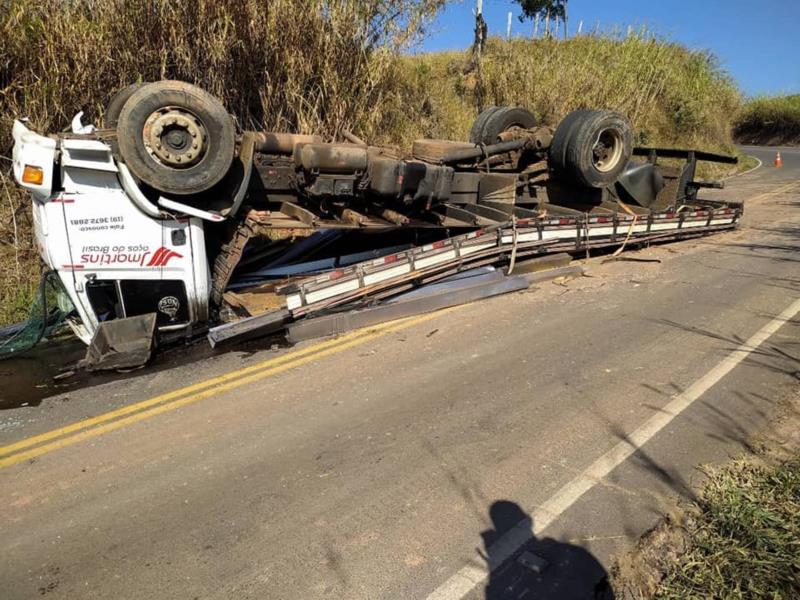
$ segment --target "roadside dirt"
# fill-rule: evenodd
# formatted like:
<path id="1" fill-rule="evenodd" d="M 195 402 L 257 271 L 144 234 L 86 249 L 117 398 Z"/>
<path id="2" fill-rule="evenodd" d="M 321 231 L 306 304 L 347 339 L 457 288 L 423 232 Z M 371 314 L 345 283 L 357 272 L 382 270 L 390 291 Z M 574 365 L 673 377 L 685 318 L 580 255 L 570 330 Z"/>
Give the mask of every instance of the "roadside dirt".
<path id="1" fill-rule="evenodd" d="M 800 145 L 800 137 L 788 135 L 786 131 L 781 128 L 775 129 L 763 129 L 747 131 L 739 131 L 735 136 L 735 140 L 737 144 L 747 145 L 768 146 L 796 146 Z"/>

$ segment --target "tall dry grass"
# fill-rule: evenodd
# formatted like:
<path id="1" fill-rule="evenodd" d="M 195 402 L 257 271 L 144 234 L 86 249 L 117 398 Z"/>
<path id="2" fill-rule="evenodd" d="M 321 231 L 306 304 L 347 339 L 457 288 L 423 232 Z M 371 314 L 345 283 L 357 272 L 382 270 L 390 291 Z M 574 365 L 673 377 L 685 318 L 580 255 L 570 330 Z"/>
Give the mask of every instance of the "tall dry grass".
<path id="1" fill-rule="evenodd" d="M 489 40 L 479 71 L 469 69 L 469 56 L 458 52 L 425 54 L 403 60 L 403 76 L 394 79 L 396 108 L 394 131 L 403 131 L 408 139 L 423 133 L 439 137 L 464 138 L 480 108 L 491 105 L 522 105 L 533 111 L 541 122 L 555 123 L 573 109 L 602 107 L 620 111 L 632 121 L 640 144 L 673 144 L 731 151 L 731 117 L 739 108 L 741 101 L 738 89 L 713 56 L 658 39 L 643 30 L 630 35 L 581 36 L 566 40 L 548 39 L 506 41 L 495 38 Z"/>

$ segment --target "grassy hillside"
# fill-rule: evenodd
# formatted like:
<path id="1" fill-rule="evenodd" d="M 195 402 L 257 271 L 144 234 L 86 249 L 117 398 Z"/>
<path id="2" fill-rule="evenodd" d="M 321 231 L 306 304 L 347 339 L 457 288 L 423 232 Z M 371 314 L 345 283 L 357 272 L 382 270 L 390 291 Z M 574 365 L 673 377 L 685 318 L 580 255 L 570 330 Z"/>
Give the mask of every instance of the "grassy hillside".
<path id="1" fill-rule="evenodd" d="M 791 145 L 800 144 L 800 94 L 794 95 L 757 98 L 746 103 L 740 115 L 736 120 L 734 132 L 737 142 L 767 145 Z"/>
<path id="2" fill-rule="evenodd" d="M 639 34 L 624 38 L 587 36 L 566 40 L 490 40 L 480 65 L 473 64 L 467 51 L 408 56 L 404 51 L 442 0 L 306 0 L 108 0 L 101 2 L 90 0 L 0 0 L 0 197 L 0 323 L 23 318 L 39 268 L 30 237 L 29 201 L 10 180 L 11 123 L 14 116 L 29 116 L 34 129 L 53 132 L 63 129 L 78 110 L 84 110 L 91 121 L 102 125 L 104 107 L 113 92 L 131 82 L 173 78 L 197 83 L 221 98 L 243 127 L 333 134 L 345 127 L 376 143 L 403 145 L 420 136 L 464 138 L 480 109 L 491 104 L 517 104 L 530 108 L 542 122 L 554 122 L 571 110 L 582 107 L 611 107 L 631 117 L 641 143 L 697 146 L 717 150 L 731 149 L 729 116 L 739 109 L 739 93 L 712 56 Z"/>
<path id="3" fill-rule="evenodd" d="M 624 38 L 584 36 L 566 40 L 545 39 L 504 41 L 491 38 L 479 69 L 471 68 L 469 55 L 461 52 L 425 54 L 403 59 L 400 63 L 400 76 L 393 80 L 392 109 L 387 116 L 390 135 L 410 139 L 421 134 L 464 139 L 480 108 L 491 105 L 522 105 L 533 111 L 541 122 L 554 123 L 570 111 L 580 108 L 612 108 L 628 116 L 637 130 L 638 142 L 644 144 L 673 144 L 731 151 L 730 116 L 740 107 L 740 95 L 732 81 L 719 67 L 714 57 L 644 35 L 633 35 Z"/>

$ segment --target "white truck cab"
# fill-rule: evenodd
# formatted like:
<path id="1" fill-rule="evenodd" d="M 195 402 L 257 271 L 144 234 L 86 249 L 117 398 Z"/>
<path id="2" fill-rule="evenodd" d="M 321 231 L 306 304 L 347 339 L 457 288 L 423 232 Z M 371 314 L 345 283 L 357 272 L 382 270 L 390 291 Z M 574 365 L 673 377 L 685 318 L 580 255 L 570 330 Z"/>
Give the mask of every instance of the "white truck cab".
<path id="1" fill-rule="evenodd" d="M 175 217 L 161 211 L 142 195 L 124 164 L 116 162 L 109 145 L 100 139 L 77 135 L 42 136 L 32 131 L 22 121 L 14 121 L 13 172 L 19 184 L 31 192 L 34 229 L 39 253 L 48 267 L 57 273 L 80 318 L 69 321 L 77 337 L 89 344 L 100 322 L 151 313 L 157 314 L 157 328 L 163 331 L 189 328 L 192 324 L 207 321 L 210 274 L 206 253 L 202 219 L 194 217 Z"/>

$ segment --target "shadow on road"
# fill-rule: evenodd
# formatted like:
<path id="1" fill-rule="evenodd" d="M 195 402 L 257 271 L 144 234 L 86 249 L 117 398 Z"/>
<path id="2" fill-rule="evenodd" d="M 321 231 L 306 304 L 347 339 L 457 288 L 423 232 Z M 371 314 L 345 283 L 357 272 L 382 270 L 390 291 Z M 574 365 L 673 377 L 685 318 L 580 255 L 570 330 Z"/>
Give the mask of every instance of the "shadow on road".
<path id="1" fill-rule="evenodd" d="M 742 364 L 765 369 L 779 375 L 787 375 L 800 380 L 800 357 L 780 348 L 775 342 L 764 343 L 757 348 L 749 350 L 748 356 L 742 360 Z M 717 351 L 724 356 L 735 352 L 748 341 L 743 336 L 735 334 L 726 335 L 706 328 L 681 323 L 667 319 L 659 319 L 654 321 L 662 325 L 726 343 Z M 784 323 L 785 332 L 798 323 L 795 319 L 790 319 Z M 771 314 L 764 316 L 774 318 Z"/>
<path id="2" fill-rule="evenodd" d="M 77 338 L 71 337 L 63 340 L 44 343 L 20 355 L 0 361 L 0 376 L 5 384 L 0 390 L 0 412 L 10 409 L 38 406 L 44 400 L 60 394 L 75 392 L 112 382 L 121 382 L 197 363 L 202 360 L 234 352 L 242 360 L 259 352 L 272 349 L 285 349 L 290 346 L 283 336 L 274 335 L 213 350 L 201 337 L 190 344 L 176 344 L 161 349 L 144 368 L 125 371 L 102 371 L 90 372 L 77 370 L 76 363 L 85 356 L 86 348 Z M 60 374 L 69 375 L 61 379 L 56 377 Z"/>
<path id="3" fill-rule="evenodd" d="M 615 598 L 607 579 L 607 573 L 598 560 L 584 548 L 550 538 L 537 538 L 533 532 L 533 519 L 516 503 L 504 499 L 493 503 L 489 509 L 492 528 L 481 533 L 484 549 L 481 553 L 488 566 L 490 574 L 485 590 L 485 600 L 579 600 L 610 600 Z M 516 546 L 523 541 L 521 547 L 508 558 L 508 548 Z"/>

